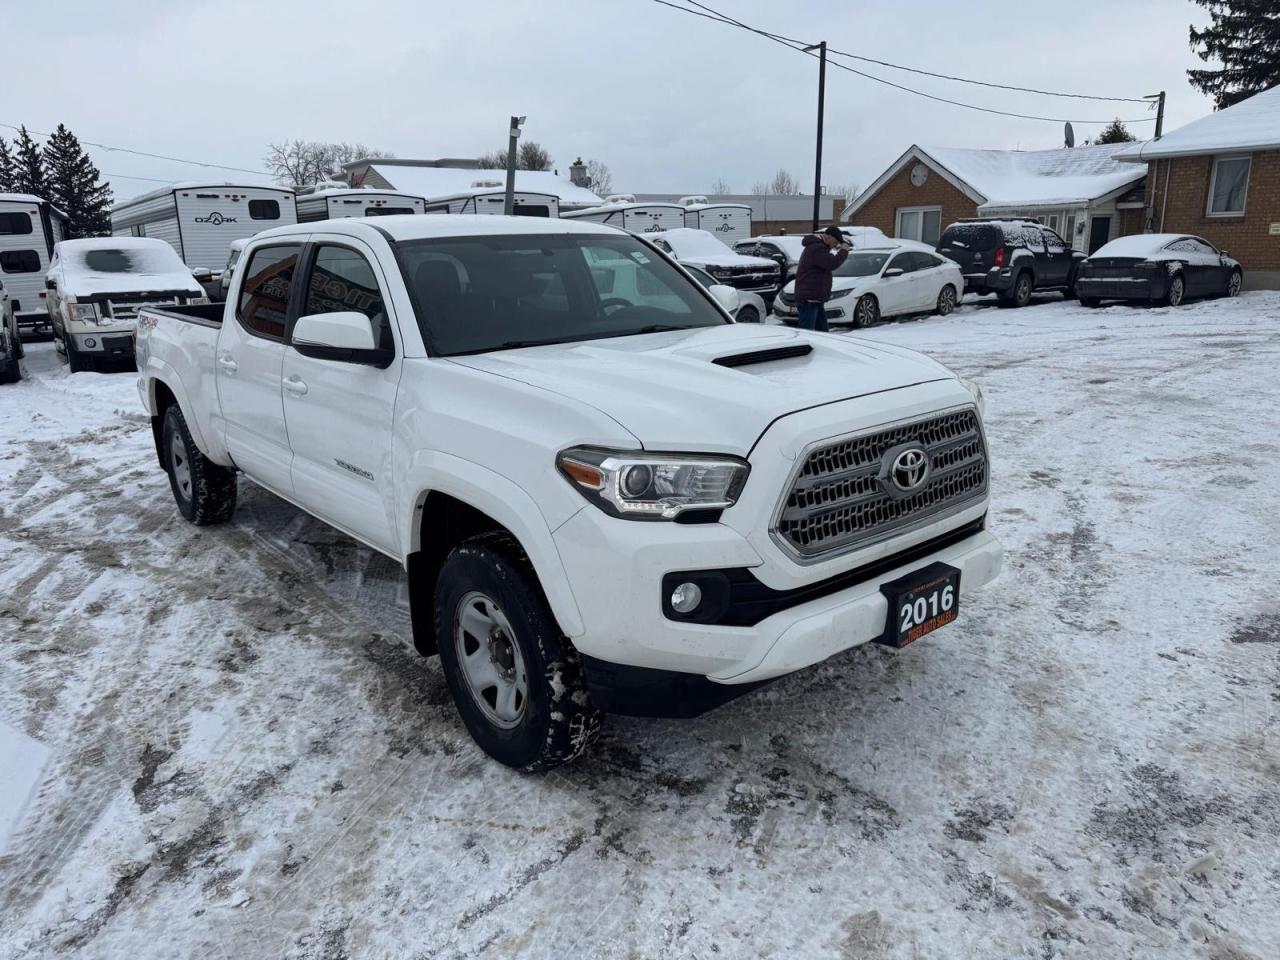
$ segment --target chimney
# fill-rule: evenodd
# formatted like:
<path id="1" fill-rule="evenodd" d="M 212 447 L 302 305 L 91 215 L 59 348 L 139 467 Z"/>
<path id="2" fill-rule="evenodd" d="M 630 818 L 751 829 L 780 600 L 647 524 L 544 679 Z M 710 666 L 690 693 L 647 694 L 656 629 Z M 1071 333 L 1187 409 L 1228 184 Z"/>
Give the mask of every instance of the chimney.
<path id="1" fill-rule="evenodd" d="M 579 156 L 569 168 L 569 177 L 572 184 L 579 187 L 586 188 L 590 188 L 590 183 L 586 171 L 586 166 Z"/>

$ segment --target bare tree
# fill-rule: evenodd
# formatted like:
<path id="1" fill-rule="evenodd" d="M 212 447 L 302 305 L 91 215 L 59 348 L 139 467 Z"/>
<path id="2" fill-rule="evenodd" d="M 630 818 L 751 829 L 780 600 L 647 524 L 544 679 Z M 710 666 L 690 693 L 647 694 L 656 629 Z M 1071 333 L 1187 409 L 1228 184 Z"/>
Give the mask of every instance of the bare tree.
<path id="1" fill-rule="evenodd" d="M 593 159 L 586 161 L 586 172 L 590 188 L 593 192 L 602 197 L 610 195 L 614 192 L 612 174 L 610 168 L 602 161 Z"/>
<path id="2" fill-rule="evenodd" d="M 516 170 L 536 170 L 543 171 L 552 169 L 552 159 L 548 151 L 535 141 L 525 141 L 519 144 L 516 161 Z M 503 147 L 481 155 L 478 159 L 480 167 L 486 169 L 506 169 L 508 148 Z"/>
<path id="3" fill-rule="evenodd" d="M 268 144 L 268 153 L 263 162 L 277 182 L 287 185 L 306 185 L 328 179 L 334 176 L 341 164 L 364 158 L 389 158 L 394 155 L 389 152 L 371 148 L 361 143 L 294 140 Z"/>
<path id="4" fill-rule="evenodd" d="M 723 177 L 717 177 L 710 188 L 713 195 L 726 195 L 732 192 L 730 185 L 725 181 Z"/>
<path id="5" fill-rule="evenodd" d="M 762 181 L 754 184 L 752 190 L 753 194 L 760 195 L 798 195 L 802 192 L 798 180 L 784 168 L 779 168 L 771 181 Z"/>
<path id="6" fill-rule="evenodd" d="M 827 188 L 827 194 L 841 197 L 847 203 L 852 201 L 861 191 L 860 185 L 852 182 L 846 183 Z"/>

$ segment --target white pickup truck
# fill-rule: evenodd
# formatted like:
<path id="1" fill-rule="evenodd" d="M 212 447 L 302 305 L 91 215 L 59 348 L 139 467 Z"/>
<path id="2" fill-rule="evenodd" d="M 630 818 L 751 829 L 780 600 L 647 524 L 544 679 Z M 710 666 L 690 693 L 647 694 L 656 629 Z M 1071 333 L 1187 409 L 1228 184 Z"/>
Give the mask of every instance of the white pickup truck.
<path id="1" fill-rule="evenodd" d="M 851 338 L 732 321 L 716 297 L 647 240 L 602 225 L 553 219 L 405 216 L 330 221 L 266 230 L 247 243 L 224 305 L 142 309 L 138 332 L 139 389 L 181 514 L 198 525 L 228 520 L 235 507 L 237 472 L 403 564 L 409 576 L 414 643 L 422 654 L 438 654 L 460 714 L 478 745 L 499 761 L 526 770 L 547 769 L 578 754 L 595 735 L 603 713 L 691 717 L 766 682 L 871 640 L 900 647 L 955 619 L 962 595 L 997 576 L 1002 547 L 987 529 L 989 470 L 980 390 L 921 354 Z"/>

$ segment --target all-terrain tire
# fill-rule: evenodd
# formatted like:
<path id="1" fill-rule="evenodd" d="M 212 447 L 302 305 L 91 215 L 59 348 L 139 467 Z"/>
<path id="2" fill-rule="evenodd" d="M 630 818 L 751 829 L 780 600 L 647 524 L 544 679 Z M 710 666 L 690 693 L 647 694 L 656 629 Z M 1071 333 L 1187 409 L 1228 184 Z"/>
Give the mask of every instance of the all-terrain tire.
<path id="1" fill-rule="evenodd" d="M 234 512 L 237 496 L 237 482 L 235 471 L 212 462 L 197 447 L 179 407 L 174 402 L 165 410 L 161 434 L 161 454 L 179 511 L 184 518 L 195 525 L 209 525 L 226 522 Z"/>
<path id="2" fill-rule="evenodd" d="M 864 294 L 855 305 L 851 317 L 851 324 L 853 328 L 859 329 L 871 326 L 878 322 L 880 318 L 880 312 L 877 298 L 872 294 Z"/>
<path id="3" fill-rule="evenodd" d="M 464 723 L 477 745 L 493 759 L 524 772 L 544 772 L 572 760 L 585 750 L 598 734 L 603 716 L 592 704 L 577 654 L 556 623 L 530 563 L 517 543 L 506 533 L 488 533 L 468 540 L 450 552 L 438 576 L 435 595 L 435 627 L 437 647 L 449 688 Z M 494 710 L 481 707 L 484 691 L 474 689 L 462 662 L 469 648 L 485 641 L 460 628 L 464 612 L 479 597 L 497 609 L 497 619 L 509 625 L 511 636 L 500 630 L 499 641 L 517 646 L 526 686 L 517 717 L 504 725 L 486 715 Z"/>
<path id="4" fill-rule="evenodd" d="M 69 372 L 74 373 L 88 370 L 92 370 L 92 361 L 86 359 L 76 350 L 72 341 L 69 337 L 64 336 L 63 341 L 64 349 L 68 364 Z"/>

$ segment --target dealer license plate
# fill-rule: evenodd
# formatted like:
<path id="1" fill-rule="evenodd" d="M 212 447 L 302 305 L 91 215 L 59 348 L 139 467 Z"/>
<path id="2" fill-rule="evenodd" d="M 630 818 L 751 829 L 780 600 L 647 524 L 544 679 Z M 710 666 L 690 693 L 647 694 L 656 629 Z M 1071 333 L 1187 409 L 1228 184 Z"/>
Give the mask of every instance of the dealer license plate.
<path id="1" fill-rule="evenodd" d="M 888 602 L 888 616 L 885 632 L 877 642 L 893 647 L 900 648 L 954 621 L 958 614 L 961 570 L 940 562 L 935 562 L 929 566 L 886 584 L 880 586 Z"/>

